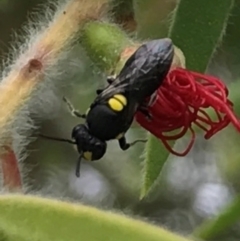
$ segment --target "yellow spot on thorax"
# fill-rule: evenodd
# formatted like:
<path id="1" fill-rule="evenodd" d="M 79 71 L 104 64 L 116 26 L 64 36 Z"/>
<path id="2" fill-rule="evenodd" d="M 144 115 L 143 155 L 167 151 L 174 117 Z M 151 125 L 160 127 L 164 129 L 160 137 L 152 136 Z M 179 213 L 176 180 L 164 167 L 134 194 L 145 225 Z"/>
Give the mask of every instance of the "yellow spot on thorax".
<path id="1" fill-rule="evenodd" d="M 117 94 L 112 97 L 118 100 L 125 106 L 127 105 L 127 100 L 125 96 L 120 94 Z"/>
<path id="2" fill-rule="evenodd" d="M 93 160 L 92 159 L 92 152 L 87 152 L 89 151 L 83 153 L 84 160 L 85 159 L 89 161 Z"/>
<path id="3" fill-rule="evenodd" d="M 122 111 L 123 109 L 127 104 L 127 100 L 125 96 L 120 94 L 117 94 L 115 95 L 111 98 L 108 100 L 108 103 L 111 109 L 115 111 Z"/>

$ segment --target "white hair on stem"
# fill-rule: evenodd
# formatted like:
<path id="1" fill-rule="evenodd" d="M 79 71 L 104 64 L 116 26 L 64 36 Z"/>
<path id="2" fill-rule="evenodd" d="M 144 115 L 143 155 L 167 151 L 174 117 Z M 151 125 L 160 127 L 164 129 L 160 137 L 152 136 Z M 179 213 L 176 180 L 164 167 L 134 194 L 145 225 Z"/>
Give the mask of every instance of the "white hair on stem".
<path id="1" fill-rule="evenodd" d="M 55 106 L 49 103 L 56 103 L 55 99 L 54 92 L 58 87 L 57 82 L 64 73 L 63 63 L 69 55 L 71 49 L 79 31 L 85 22 L 99 17 L 107 0 L 97 0 L 93 2 L 88 0 L 62 0 L 57 3 L 51 2 L 44 10 L 42 15 L 38 12 L 33 14 L 35 20 L 30 16 L 28 23 L 24 27 L 20 39 L 17 34 L 16 42 L 12 46 L 11 52 L 3 64 L 0 85 L 0 160 L 4 161 L 2 157 L 6 151 L 6 147 L 11 149 L 15 154 L 17 160 L 22 160 L 25 147 L 31 140 L 27 137 L 36 126 L 35 122 L 28 117 L 36 107 L 39 107 L 39 102 L 45 105 L 43 109 Z M 12 167 L 8 167 L 10 173 Z M 5 174 L 3 172 L 3 180 Z"/>

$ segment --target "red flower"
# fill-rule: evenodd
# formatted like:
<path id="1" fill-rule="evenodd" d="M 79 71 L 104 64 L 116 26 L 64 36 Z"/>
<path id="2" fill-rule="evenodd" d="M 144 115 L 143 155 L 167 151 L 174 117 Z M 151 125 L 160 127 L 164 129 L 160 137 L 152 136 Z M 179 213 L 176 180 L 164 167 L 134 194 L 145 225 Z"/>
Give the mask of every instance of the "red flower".
<path id="1" fill-rule="evenodd" d="M 157 91 L 153 102 L 149 101 L 148 109 L 152 116 L 151 121 L 141 113 L 137 112 L 135 116 L 136 120 L 141 126 L 160 139 L 168 150 L 175 155 L 182 156 L 186 155 L 192 147 L 195 139 L 195 133 L 192 127 L 192 123 L 193 123 L 205 131 L 205 138 L 208 139 L 227 126 L 231 122 L 240 132 L 240 122 L 234 114 L 233 111 L 233 103 L 227 98 L 228 94 L 228 91 L 225 85 L 220 80 L 215 77 L 194 72 L 181 68 L 177 68 L 170 71 L 160 88 Z M 172 149 L 168 142 L 169 141 L 179 139 L 185 135 L 188 130 L 190 130 L 192 135 L 189 145 L 183 153 L 178 153 Z M 210 107 L 214 108 L 217 117 L 213 121 L 205 109 Z M 166 135 L 166 133 L 178 130 L 178 133 Z"/>

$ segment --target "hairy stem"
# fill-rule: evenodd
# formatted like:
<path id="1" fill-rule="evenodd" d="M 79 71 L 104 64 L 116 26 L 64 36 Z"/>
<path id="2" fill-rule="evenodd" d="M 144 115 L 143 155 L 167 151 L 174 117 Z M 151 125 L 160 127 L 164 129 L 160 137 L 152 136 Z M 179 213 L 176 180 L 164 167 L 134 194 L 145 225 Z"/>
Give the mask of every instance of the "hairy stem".
<path id="1" fill-rule="evenodd" d="M 24 47 L 20 47 L 20 54 L 13 60 L 11 65 L 6 67 L 7 71 L 3 71 L 3 76 L 0 83 L 0 148 L 0 153 L 3 171 L 4 185 L 11 187 L 21 185 L 20 178 L 15 151 L 11 148 L 7 150 L 3 147 L 8 146 L 9 140 L 15 141 L 15 137 L 12 130 L 13 123 L 15 128 L 18 129 L 16 121 L 20 112 L 29 102 L 34 92 L 40 83 L 45 82 L 51 74 L 55 71 L 56 67 L 63 56 L 66 57 L 66 52 L 77 36 L 78 32 L 85 23 L 93 19 L 97 19 L 103 10 L 107 0 L 97 0 L 93 2 L 86 0 L 69 0 L 64 3 L 57 6 L 57 10 L 51 19 L 43 29 L 41 21 L 39 24 L 39 31 L 37 32 L 35 26 L 32 30 L 33 34 L 29 31 L 32 36 L 26 38 Z M 28 29 L 31 29 L 31 23 Z"/>
<path id="2" fill-rule="evenodd" d="M 19 109 L 31 95 L 36 86 L 39 82 L 44 81 L 44 78 L 47 73 L 47 69 L 57 63 L 61 50 L 69 44 L 86 19 L 95 18 L 98 14 L 105 0 L 96 1 L 94 5 L 90 1 L 82 0 L 72 0 L 56 13 L 49 27 L 45 29 L 37 40 L 17 59 L 10 72 L 2 81 L 0 88 L 0 106 L 4 106 L 0 110 L 0 134 L 2 134 L 4 127 L 10 124 L 15 114 Z"/>
<path id="3" fill-rule="evenodd" d="M 21 191 L 22 187 L 22 183 L 21 176 L 18 165 L 18 162 L 16 156 L 14 152 L 10 146 L 6 146 L 5 148 L 4 146 L 4 151 L 2 154 L 0 158 L 1 160 L 1 166 L 3 177 L 3 186 L 5 190 L 10 191 Z"/>

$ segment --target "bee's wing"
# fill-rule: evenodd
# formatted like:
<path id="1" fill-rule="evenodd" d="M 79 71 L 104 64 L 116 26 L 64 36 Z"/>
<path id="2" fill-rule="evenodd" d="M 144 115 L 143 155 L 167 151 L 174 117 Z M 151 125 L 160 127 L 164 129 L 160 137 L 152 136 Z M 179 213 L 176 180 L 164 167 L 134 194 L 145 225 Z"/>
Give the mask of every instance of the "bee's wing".
<path id="1" fill-rule="evenodd" d="M 115 80 L 102 91 L 95 99 L 94 104 L 102 103 L 116 94 L 123 94 L 128 100 L 132 100 L 134 95 L 138 93 L 138 91 L 148 85 L 149 81 L 155 81 L 155 79 L 160 79 L 165 76 L 171 64 L 173 56 L 173 46 L 171 41 L 167 39 L 162 39 L 158 40 L 153 40 L 146 43 L 139 47 L 131 56 L 126 62 L 123 68 Z"/>
<path id="2" fill-rule="evenodd" d="M 131 92 L 132 87 L 133 89 L 133 84 L 136 80 L 136 69 L 138 59 L 136 58 L 142 57 L 141 50 L 137 57 L 135 54 L 139 52 L 139 48 L 134 54 L 130 56 L 130 57 L 126 62 L 123 68 L 115 80 L 102 91 L 96 98 L 94 102 L 94 104 L 101 103 L 112 97 L 114 94 L 118 94 L 120 93 L 125 95 L 129 95 Z M 140 51 L 142 47 L 140 47 Z M 128 96 L 125 97 L 128 98 Z"/>
<path id="3" fill-rule="evenodd" d="M 94 103 L 100 103 L 105 101 L 110 98 L 115 94 L 119 94 L 119 93 L 123 94 L 128 98 L 135 86 L 134 83 L 136 83 L 138 75 L 137 62 L 139 62 L 139 58 L 143 56 L 136 56 L 135 52 L 127 61 L 119 74 L 114 81 L 105 88 L 96 98 Z"/>
<path id="4" fill-rule="evenodd" d="M 126 76 L 120 73 L 120 75 L 109 85 L 97 96 L 94 102 L 94 104 L 103 103 L 116 94 L 123 94 L 128 100 L 129 98 L 131 93 L 132 87 L 134 80 L 129 72 L 129 70 L 126 71 Z M 123 71 L 125 68 L 124 66 Z"/>

